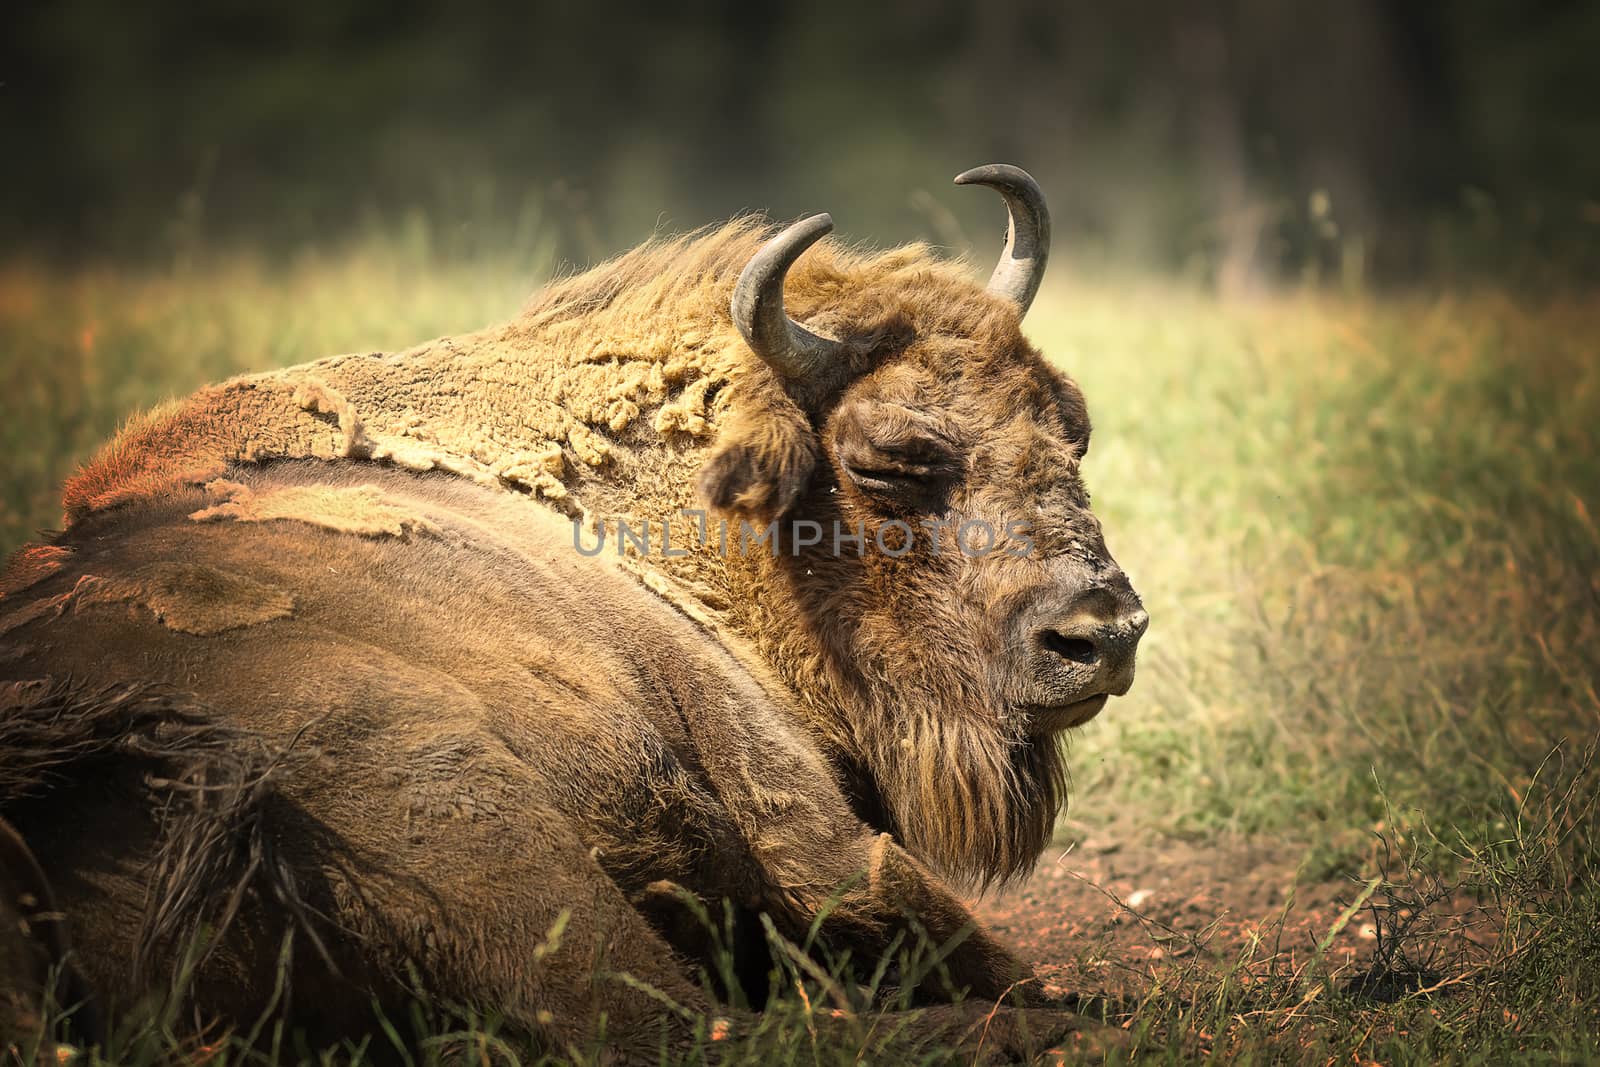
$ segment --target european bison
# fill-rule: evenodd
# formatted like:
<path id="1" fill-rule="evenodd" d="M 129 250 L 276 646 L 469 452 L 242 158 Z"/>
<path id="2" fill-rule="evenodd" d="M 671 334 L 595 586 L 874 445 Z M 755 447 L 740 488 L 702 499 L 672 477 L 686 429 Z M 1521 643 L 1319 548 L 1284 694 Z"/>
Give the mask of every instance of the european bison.
<path id="1" fill-rule="evenodd" d="M 66 530 L 13 556 L 0 590 L 0 814 L 13 823 L 54 885 L 89 983 L 112 1010 L 199 958 L 195 1016 L 248 1021 L 272 1003 L 315 1034 L 367 1026 L 371 1003 L 402 1004 L 414 981 L 439 1000 L 500 1011 L 512 1026 L 558 1045 L 581 1039 L 604 1013 L 609 1041 L 640 1056 L 690 1033 L 660 999 L 715 1014 L 687 965 L 706 951 L 691 902 L 730 908 L 739 941 L 763 927 L 800 942 L 821 915 L 820 943 L 874 959 L 913 915 L 938 942 L 957 939 L 973 920 L 936 875 L 982 885 L 1026 873 L 1046 843 L 1065 794 L 1059 736 L 1128 688 L 1146 615 L 1105 545 L 1078 474 L 1090 429 L 1080 390 L 1046 364 L 1019 331 L 1048 255 L 1049 221 L 1036 183 L 1014 167 L 985 166 L 956 179 L 998 188 L 1011 211 L 1007 247 L 986 291 L 918 245 L 865 255 L 828 242 L 825 215 L 775 233 L 749 220 L 645 247 L 542 291 L 512 323 L 398 353 L 344 356 L 219 384 L 137 419 L 65 488 Z M 980 930 L 960 941 L 931 992 L 1039 1001 L 1026 967 Z"/>

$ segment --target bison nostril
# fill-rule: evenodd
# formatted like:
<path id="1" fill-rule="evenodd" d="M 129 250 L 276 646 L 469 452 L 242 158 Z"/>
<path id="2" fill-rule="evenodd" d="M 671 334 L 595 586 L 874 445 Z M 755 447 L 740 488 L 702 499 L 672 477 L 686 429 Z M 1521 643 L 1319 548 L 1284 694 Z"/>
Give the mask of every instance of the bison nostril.
<path id="1" fill-rule="evenodd" d="M 1079 637 L 1072 637 L 1055 630 L 1045 630 L 1041 636 L 1041 643 L 1044 648 L 1066 659 L 1086 665 L 1094 663 L 1098 657 L 1098 648 L 1092 641 Z"/>

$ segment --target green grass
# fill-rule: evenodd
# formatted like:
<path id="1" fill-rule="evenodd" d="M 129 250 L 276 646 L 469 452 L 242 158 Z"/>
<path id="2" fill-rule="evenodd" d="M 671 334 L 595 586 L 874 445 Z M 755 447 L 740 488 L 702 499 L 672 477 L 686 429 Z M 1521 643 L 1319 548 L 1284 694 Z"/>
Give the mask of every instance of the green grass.
<path id="1" fill-rule="evenodd" d="M 1137 692 L 1080 743 L 1079 793 L 1086 805 L 1137 797 L 1181 833 L 1274 832 L 1314 825 L 1334 836 L 1376 829 L 1386 812 L 1375 778 L 1395 805 L 1461 830 L 1504 803 L 1519 803 L 1544 757 L 1560 742 L 1582 742 L 1599 732 L 1600 534 L 1592 517 L 1600 511 L 1600 315 L 1565 303 L 1529 310 L 1491 293 L 1434 300 L 1367 301 L 1291 298 L 1230 312 L 1201 300 L 1135 293 L 1053 301 L 1035 329 L 1086 389 L 1098 426 L 1088 472 L 1114 549 L 1130 569 L 1154 616 Z"/>
<path id="2" fill-rule="evenodd" d="M 1370 903 L 1394 935 L 1389 998 L 1362 994 L 1315 962 L 1288 972 L 1264 945 L 1243 946 L 1233 965 L 1184 968 L 1108 1016 L 1131 1034 L 1135 1059 L 1412 1063 L 1600 1060 L 1600 929 L 1593 745 L 1600 732 L 1600 341 L 1600 313 L 1577 296 L 1528 305 L 1491 290 L 1443 297 L 1368 298 L 1294 294 L 1228 307 L 1183 288 L 1140 282 L 1048 289 L 1028 322 L 1033 337 L 1085 387 L 1096 428 L 1086 472 L 1113 550 L 1132 575 L 1153 616 L 1134 691 L 1073 740 L 1074 820 L 1202 840 L 1223 832 L 1282 839 L 1305 853 L 1309 877 L 1379 876 Z M 241 259 L 176 275 L 52 274 L 15 266 L 0 273 L 0 446 L 5 449 L 0 550 L 58 522 L 55 487 L 131 411 L 226 375 L 352 350 L 396 347 L 507 317 L 534 285 L 540 264 L 441 260 L 402 240 L 270 272 Z M 1443 886 L 1473 893 L 1505 931 L 1486 957 L 1421 964 L 1430 935 L 1410 914 L 1426 913 Z M 751 1062 L 845 1062 L 855 1049 L 818 1054 L 793 999 L 775 1010 Z M 124 1062 L 147 1062 L 168 1045 L 157 1035 Z M 1404 983 L 1425 970 L 1445 984 L 1424 994 Z"/>

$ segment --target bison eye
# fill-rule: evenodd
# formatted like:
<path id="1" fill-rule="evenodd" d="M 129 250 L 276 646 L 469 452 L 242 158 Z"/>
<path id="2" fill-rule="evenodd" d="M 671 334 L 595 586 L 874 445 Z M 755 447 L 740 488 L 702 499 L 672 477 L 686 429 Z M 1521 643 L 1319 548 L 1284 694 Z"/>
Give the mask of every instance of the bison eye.
<path id="1" fill-rule="evenodd" d="M 860 440 L 840 443 L 839 458 L 844 474 L 860 490 L 887 502 L 910 506 L 932 506 L 958 473 L 958 462 L 942 443 L 929 440 L 898 442 L 894 446 L 876 445 Z"/>
<path id="2" fill-rule="evenodd" d="M 964 472 L 962 454 L 956 442 L 936 418 L 907 405 L 883 400 L 846 400 L 829 420 L 828 435 L 842 488 L 852 488 L 880 509 L 902 513 L 940 510 L 953 484 Z"/>

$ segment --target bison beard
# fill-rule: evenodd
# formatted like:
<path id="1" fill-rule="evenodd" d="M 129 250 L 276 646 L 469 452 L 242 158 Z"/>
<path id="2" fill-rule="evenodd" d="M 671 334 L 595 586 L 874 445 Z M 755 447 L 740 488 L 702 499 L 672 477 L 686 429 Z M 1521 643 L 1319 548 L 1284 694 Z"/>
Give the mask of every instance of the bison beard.
<path id="1" fill-rule="evenodd" d="M 908 717 L 903 707 L 895 719 L 883 714 L 878 722 L 895 722 L 894 730 L 863 730 L 869 769 L 851 776 L 858 809 L 869 822 L 889 828 L 908 848 L 948 875 L 985 885 L 1029 873 L 1051 838 L 1068 787 L 1067 766 L 1055 738 L 1042 741 L 1005 735 L 991 726 L 943 717 L 938 710 Z"/>
<path id="2" fill-rule="evenodd" d="M 517 1026 L 564 1045 L 605 1012 L 614 1037 L 647 1054 L 660 1038 L 657 1000 L 595 983 L 607 968 L 629 970 L 681 1002 L 709 1010 L 665 943 L 662 902 L 681 892 L 768 915 L 799 940 L 838 887 L 866 878 L 832 913 L 823 940 L 870 958 L 911 912 L 939 939 L 956 938 L 972 919 L 926 868 L 985 886 L 1028 871 L 1047 842 L 1067 788 L 1060 744 L 1036 716 L 1126 690 L 1144 613 L 1104 545 L 1077 473 L 1090 432 L 1081 394 L 1028 345 L 1018 327 L 1049 247 L 1038 187 L 1012 168 L 983 168 L 962 177 L 1005 193 L 1013 230 L 988 292 L 918 245 L 867 256 L 827 242 L 825 216 L 776 233 L 748 221 L 650 246 L 545 290 L 511 323 L 394 354 L 349 355 L 224 383 L 136 420 L 65 488 L 66 532 L 16 555 L 0 584 L 0 676 L 33 686 L 0 732 L 1 766 L 117 764 L 164 816 L 139 840 L 96 839 L 111 859 L 63 844 L 71 818 L 33 795 L 56 775 L 33 772 L 1 792 L 68 901 L 86 914 L 137 889 L 144 934 L 86 917 L 79 948 L 104 987 L 126 983 L 200 924 L 225 927 L 217 974 L 258 974 L 279 943 L 262 913 L 306 934 L 329 972 L 393 993 L 413 966 L 440 995 L 504 1012 Z M 781 551 L 725 556 L 708 540 L 684 555 L 580 560 L 553 514 L 589 525 L 659 522 L 703 501 L 730 518 L 877 524 L 915 511 L 1032 522 L 1037 554 L 1019 559 Z M 996 999 L 1028 970 L 978 930 L 949 957 L 951 985 Z M 28 745 L 41 707 L 70 694 L 55 748 Z M 526 968 L 560 911 L 571 905 L 570 950 Z M 143 872 L 106 881 L 94 872 L 104 864 Z M 1051 643 L 1090 651 L 1067 661 Z"/>

